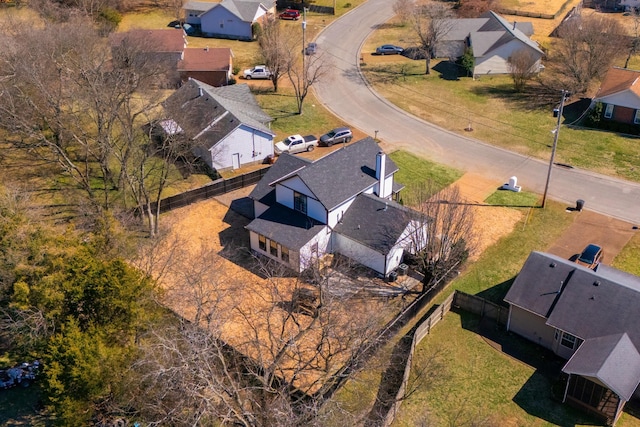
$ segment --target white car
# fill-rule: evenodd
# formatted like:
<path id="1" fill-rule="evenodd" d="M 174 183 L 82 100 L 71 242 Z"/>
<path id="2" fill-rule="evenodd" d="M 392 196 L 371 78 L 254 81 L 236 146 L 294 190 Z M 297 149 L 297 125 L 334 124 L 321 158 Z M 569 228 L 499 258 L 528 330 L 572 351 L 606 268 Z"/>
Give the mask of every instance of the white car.
<path id="1" fill-rule="evenodd" d="M 244 70 L 243 74 L 244 78 L 248 80 L 253 79 L 266 79 L 270 78 L 272 74 L 266 66 L 262 65 L 259 65 L 249 69 Z"/>

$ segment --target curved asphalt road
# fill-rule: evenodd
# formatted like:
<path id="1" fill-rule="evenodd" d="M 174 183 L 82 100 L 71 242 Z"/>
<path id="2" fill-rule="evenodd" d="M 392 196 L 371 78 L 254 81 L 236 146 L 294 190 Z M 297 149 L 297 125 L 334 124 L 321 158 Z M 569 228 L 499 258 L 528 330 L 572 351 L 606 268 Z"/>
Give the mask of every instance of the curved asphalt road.
<path id="1" fill-rule="evenodd" d="M 317 41 L 323 54 L 332 64 L 331 70 L 314 88 L 318 99 L 327 107 L 346 122 L 372 136 L 378 130 L 378 137 L 386 147 L 401 148 L 438 162 L 504 182 L 514 175 L 518 177 L 518 182 L 524 189 L 543 194 L 548 168 L 548 163 L 485 144 L 477 140 L 450 132 L 415 117 L 393 106 L 366 84 L 359 71 L 359 53 L 365 40 L 377 25 L 385 22 L 393 16 L 392 2 L 388 0 L 369 0 L 332 23 L 318 36 Z M 549 197 L 574 206 L 577 199 L 585 199 L 585 208 L 636 224 L 640 224 L 640 185 L 580 170 L 554 166 L 548 193 Z M 559 143 L 563 143 L 561 131 Z"/>

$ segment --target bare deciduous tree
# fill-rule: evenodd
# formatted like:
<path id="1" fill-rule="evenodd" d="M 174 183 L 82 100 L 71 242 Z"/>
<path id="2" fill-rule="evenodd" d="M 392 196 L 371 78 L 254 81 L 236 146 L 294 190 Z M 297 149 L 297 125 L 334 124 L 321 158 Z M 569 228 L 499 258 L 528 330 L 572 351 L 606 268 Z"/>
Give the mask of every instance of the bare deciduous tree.
<path id="1" fill-rule="evenodd" d="M 289 69 L 288 76 L 294 91 L 297 100 L 298 114 L 303 114 L 303 107 L 304 101 L 308 94 L 311 87 L 320 80 L 326 71 L 328 64 L 322 55 L 314 54 L 306 57 L 301 64 L 298 62 Z"/>
<path id="2" fill-rule="evenodd" d="M 258 42 L 261 54 L 264 60 L 264 64 L 268 67 L 272 74 L 270 78 L 273 84 L 274 90 L 277 93 L 279 79 L 283 76 L 287 74 L 292 67 L 296 56 L 294 53 L 298 48 L 298 41 L 292 37 L 291 32 L 281 27 L 280 22 L 274 15 L 263 20 L 262 25 L 262 30 L 258 37 Z"/>
<path id="3" fill-rule="evenodd" d="M 152 115 L 159 102 L 158 93 L 151 90 L 158 80 L 167 76 L 167 65 L 151 53 L 154 49 L 151 41 L 140 38 L 125 38 L 112 55 L 108 45 L 86 18 L 71 17 L 68 22 L 58 23 L 44 22 L 41 29 L 25 25 L 16 27 L 15 33 L 6 38 L 6 47 L 0 55 L 0 90 L 3 96 L 0 102 L 0 125 L 14 136 L 9 141 L 16 147 L 58 168 L 67 183 L 73 180 L 73 187 L 82 189 L 86 200 L 94 213 L 101 214 L 113 208 L 116 200 L 120 207 L 127 208 L 127 196 L 133 195 L 136 206 L 141 206 L 141 193 L 161 192 L 166 179 L 166 169 L 152 175 L 149 170 L 159 164 L 141 127 Z M 150 221 L 149 230 L 152 235 L 158 227 Z M 165 164 L 170 158 L 164 157 Z"/>
<path id="4" fill-rule="evenodd" d="M 396 0 L 393 5 L 393 10 L 396 14 L 403 25 L 409 22 L 412 14 L 415 7 L 415 0 Z"/>
<path id="5" fill-rule="evenodd" d="M 601 78 L 617 56 L 622 54 L 625 48 L 625 33 L 619 22 L 605 16 L 595 15 L 584 16 L 580 15 L 572 18 L 562 24 L 557 34 L 560 38 L 555 49 L 552 53 L 552 59 L 558 68 L 561 75 L 566 76 L 565 88 L 575 93 L 585 93 L 593 79 Z"/>
<path id="6" fill-rule="evenodd" d="M 154 329 L 141 339 L 142 357 L 134 366 L 132 391 L 124 395 L 127 407 L 138 409 L 142 417 L 150 422 L 169 424 L 200 424 L 217 420 L 247 426 L 291 426 L 319 424 L 318 411 L 331 389 L 344 373 L 341 368 L 346 365 L 358 370 L 358 363 L 382 322 L 386 304 L 334 292 L 337 278 L 318 272 L 309 276 L 314 279 L 315 287 L 261 259 L 254 269 L 268 276 L 253 283 L 248 279 L 226 274 L 219 255 L 204 243 L 198 252 L 199 265 L 195 269 L 191 258 L 170 251 L 173 263 L 161 263 L 166 281 L 173 283 L 166 296 L 170 307 L 178 313 L 189 316 L 189 321 L 177 319 L 169 324 Z M 316 302 L 308 305 L 296 299 L 296 289 L 311 289 Z"/>
<path id="7" fill-rule="evenodd" d="M 495 10 L 495 0 L 459 0 L 459 6 L 456 11 L 460 18 L 476 18 L 486 12 L 491 10 Z"/>
<path id="8" fill-rule="evenodd" d="M 634 7 L 631 12 L 633 19 L 633 32 L 631 38 L 632 38 L 628 45 L 628 52 L 627 57 L 625 61 L 624 68 L 628 68 L 629 63 L 632 57 L 637 54 L 640 50 L 640 8 Z"/>
<path id="9" fill-rule="evenodd" d="M 451 19 L 453 15 L 450 7 L 444 3 L 436 2 L 428 2 L 430 3 L 415 6 L 412 16 L 412 25 L 420 48 L 425 56 L 425 74 L 430 74 L 430 62 L 431 58 L 435 57 L 436 50 L 436 46 L 441 39 L 451 30 L 452 24 Z"/>
<path id="10" fill-rule="evenodd" d="M 415 206 L 415 212 L 411 214 L 421 226 L 414 228 L 420 232 L 413 233 L 414 247 L 423 248 L 415 257 L 418 267 L 425 275 L 424 289 L 427 290 L 449 277 L 459 268 L 473 250 L 475 246 L 475 236 L 473 230 L 473 214 L 471 206 L 464 202 L 460 195 L 457 187 L 448 187 L 433 195 L 433 185 L 431 184 L 416 189 L 416 200 L 410 201 L 411 205 Z M 426 228 L 426 232 L 422 232 L 422 228 Z"/>
<path id="11" fill-rule="evenodd" d="M 527 82 L 533 78 L 537 72 L 537 60 L 530 49 L 522 48 L 512 53 L 510 57 L 507 59 L 507 63 L 511 77 L 514 83 L 514 87 L 517 92 L 522 92 L 526 86 Z"/>

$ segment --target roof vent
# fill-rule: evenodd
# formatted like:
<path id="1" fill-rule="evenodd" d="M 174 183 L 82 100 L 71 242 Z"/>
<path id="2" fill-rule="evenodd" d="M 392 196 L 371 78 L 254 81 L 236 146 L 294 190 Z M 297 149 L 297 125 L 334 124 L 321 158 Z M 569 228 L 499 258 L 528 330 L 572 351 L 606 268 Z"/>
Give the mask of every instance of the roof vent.
<path id="1" fill-rule="evenodd" d="M 553 262 L 549 265 L 551 268 L 554 268 L 558 265 L 554 262 Z"/>
<path id="2" fill-rule="evenodd" d="M 595 281 L 593 284 L 593 286 L 597 286 L 596 287 L 600 285 L 600 281 Z"/>

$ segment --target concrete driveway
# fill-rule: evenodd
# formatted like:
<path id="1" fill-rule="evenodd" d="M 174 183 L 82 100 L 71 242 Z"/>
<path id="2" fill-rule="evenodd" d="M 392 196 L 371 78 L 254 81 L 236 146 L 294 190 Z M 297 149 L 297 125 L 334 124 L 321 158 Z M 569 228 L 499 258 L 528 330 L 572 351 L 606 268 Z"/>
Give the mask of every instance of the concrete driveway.
<path id="1" fill-rule="evenodd" d="M 602 247 L 604 252 L 604 264 L 608 265 L 628 242 L 637 231 L 630 223 L 593 212 L 584 210 L 580 212 L 575 211 L 567 214 L 576 216 L 574 222 L 554 244 L 546 251 L 563 258 L 572 259 L 576 256 L 590 243 L 595 243 Z"/>

